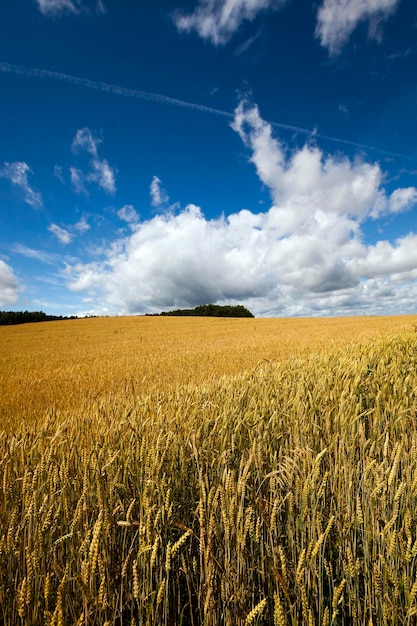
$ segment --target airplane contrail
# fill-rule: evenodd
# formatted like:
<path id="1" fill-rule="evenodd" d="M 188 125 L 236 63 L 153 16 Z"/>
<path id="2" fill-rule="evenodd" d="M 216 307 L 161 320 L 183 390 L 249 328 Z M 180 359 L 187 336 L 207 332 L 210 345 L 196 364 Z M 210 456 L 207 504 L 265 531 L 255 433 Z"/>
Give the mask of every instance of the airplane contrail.
<path id="1" fill-rule="evenodd" d="M 219 109 L 195 103 L 185 101 L 167 96 L 139 90 L 127 88 L 102 82 L 96 81 L 48 70 L 36 68 L 29 68 L 4 62 L 0 62 L 0 72 L 46 79 L 53 79 L 88 88 L 117 95 L 168 104 L 179 107 L 193 109 L 198 111 L 230 118 L 233 118 L 233 114 Z"/>
<path id="2" fill-rule="evenodd" d="M 233 113 L 212 107 L 182 100 L 168 96 L 140 90 L 127 88 L 107 83 L 74 76 L 44 69 L 27 67 L 0 61 L 0 72 L 45 79 L 59 80 L 74 85 L 121 96 L 166 104 L 232 119 L 234 119 Z M 315 130 L 307 129 L 293 125 L 276 122 L 268 122 L 274 127 L 310 136 L 314 136 L 334 142 L 348 145 L 366 150 L 371 150 L 385 155 L 414 161 L 415 159 L 407 155 L 388 151 L 377 147 L 359 143 L 319 133 Z"/>

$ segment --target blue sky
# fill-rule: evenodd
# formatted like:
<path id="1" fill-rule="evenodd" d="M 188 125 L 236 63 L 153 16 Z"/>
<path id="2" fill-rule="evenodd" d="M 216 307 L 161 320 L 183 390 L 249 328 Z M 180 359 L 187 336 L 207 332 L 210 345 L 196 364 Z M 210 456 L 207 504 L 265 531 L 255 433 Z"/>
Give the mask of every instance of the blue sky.
<path id="1" fill-rule="evenodd" d="M 0 307 L 5 310 L 41 310 L 54 314 L 141 314 L 211 302 L 244 304 L 258 316 L 300 316 L 417 313 L 417 6 L 413 0 L 187 0 L 153 0 L 147 3 L 124 0 L 16 0 L 3 4 L 0 27 Z"/>

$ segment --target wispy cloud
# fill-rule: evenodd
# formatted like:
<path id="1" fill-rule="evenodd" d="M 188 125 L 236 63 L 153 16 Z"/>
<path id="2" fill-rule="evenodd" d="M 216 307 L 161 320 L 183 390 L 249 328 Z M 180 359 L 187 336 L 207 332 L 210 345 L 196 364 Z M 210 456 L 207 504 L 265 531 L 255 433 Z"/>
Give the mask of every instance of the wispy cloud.
<path id="1" fill-rule="evenodd" d="M 94 11 L 100 13 L 105 13 L 105 8 L 102 0 L 94 0 L 90 1 L 86 0 L 36 0 L 36 3 L 40 12 L 47 17 L 56 17 L 68 14 L 77 14 L 85 12 Z"/>
<path id="2" fill-rule="evenodd" d="M 233 113 L 223 110 L 199 104 L 181 100 L 164 95 L 126 88 L 119 86 L 64 74 L 43 69 L 25 67 L 0 61 L 0 72 L 43 79 L 49 79 L 67 82 L 75 86 L 96 90 L 121 96 L 159 103 L 177 107 L 189 109 L 233 120 Z M 369 150 L 385 155 L 415 161 L 412 157 L 400 153 L 389 151 L 379 147 L 340 138 L 321 133 L 314 129 L 309 129 L 281 122 L 269 121 L 273 127 L 303 135 L 316 137 L 362 149 Z"/>
<path id="3" fill-rule="evenodd" d="M 226 44 L 238 30 L 244 21 L 253 21 L 260 12 L 268 10 L 278 10 L 287 0 L 199 0 L 198 7 L 190 14 L 185 14 L 180 11 L 175 12 L 174 21 L 179 31 L 189 32 L 196 31 L 200 37 L 217 46 Z"/>
<path id="4" fill-rule="evenodd" d="M 151 202 L 152 206 L 156 207 L 160 207 L 169 203 L 169 197 L 166 191 L 162 186 L 162 181 L 156 176 L 154 176 L 150 185 L 150 192 Z"/>
<path id="5" fill-rule="evenodd" d="M 72 143 L 72 150 L 77 153 L 80 149 L 85 151 L 95 158 L 97 158 L 97 148 L 100 143 L 102 139 L 94 138 L 89 128 L 85 128 L 77 130 L 76 135 Z"/>
<path id="6" fill-rule="evenodd" d="M 235 56 L 239 56 L 248 50 L 251 45 L 261 36 L 262 32 L 261 30 L 258 30 L 258 32 L 248 38 L 235 49 L 234 54 Z"/>
<path id="7" fill-rule="evenodd" d="M 71 167 L 70 172 L 71 181 L 74 189 L 77 193 L 86 193 L 86 188 L 85 183 L 90 182 L 96 183 L 102 190 L 109 194 L 113 194 L 116 192 L 115 175 L 116 173 L 114 168 L 110 167 L 106 159 L 100 158 L 98 154 L 98 146 L 101 142 L 101 139 L 95 138 L 90 129 L 84 128 L 78 130 L 72 144 L 72 149 L 74 153 L 85 152 L 90 155 L 90 172 L 84 173 L 79 168 Z"/>
<path id="8" fill-rule="evenodd" d="M 360 22 L 368 21 L 370 25 L 369 31 L 372 36 L 378 32 L 377 27 L 379 23 L 391 15 L 396 9 L 401 0 L 324 0 L 318 11 L 316 30 L 316 35 L 320 39 L 321 45 L 328 49 L 329 52 L 332 56 L 338 54 Z"/>
<path id="9" fill-rule="evenodd" d="M 2 260 L 0 258 L 0 306 L 12 304 L 16 302 L 18 298 L 19 288 L 19 282 L 17 278 L 14 273 L 12 268 Z"/>
<path id="10" fill-rule="evenodd" d="M 62 183 L 60 184 L 65 184 L 65 180 L 63 174 L 62 167 L 58 165 L 55 165 L 54 168 L 54 176 Z"/>
<path id="11" fill-rule="evenodd" d="M 90 225 L 86 221 L 85 217 L 82 217 L 75 225 L 74 223 L 73 229 L 74 229 L 80 233 L 84 233 L 90 229 Z"/>
<path id="12" fill-rule="evenodd" d="M 175 213 L 163 213 L 139 224 L 128 237 L 117 238 L 108 244 L 106 257 L 86 264 L 67 265 L 67 274 L 73 291 L 93 290 L 101 296 L 103 306 L 124 313 L 146 312 L 168 307 L 192 306 L 204 302 L 244 301 L 257 315 L 285 315 L 344 314 L 366 308 L 369 313 L 396 312 L 401 298 L 401 311 L 416 305 L 417 282 L 410 282 L 417 273 L 417 234 L 412 234 L 393 243 L 381 240 L 375 247 L 363 244 L 362 226 L 368 220 L 408 210 L 417 204 L 417 188 L 401 188 L 388 192 L 384 187 L 384 174 L 378 164 L 326 155 L 316 147 L 307 144 L 290 155 L 274 134 L 272 126 L 261 118 L 258 107 L 242 101 L 236 110 L 232 127 L 242 140 L 260 180 L 270 191 L 272 205 L 264 213 L 256 213 L 246 210 L 218 219 L 207 220 L 201 208 L 192 204 Z"/>
<path id="13" fill-rule="evenodd" d="M 22 244 L 17 243 L 12 246 L 12 251 L 27 258 L 34 259 L 43 263 L 51 265 L 55 265 L 60 259 L 59 255 L 41 250 L 35 249 Z"/>
<path id="14" fill-rule="evenodd" d="M 84 185 L 83 180 L 84 179 L 82 171 L 72 166 L 69 168 L 70 176 L 70 180 L 74 190 L 78 194 L 83 194 L 87 195 L 87 191 Z"/>
<path id="15" fill-rule="evenodd" d="M 11 163 L 5 162 L 3 166 L 0 169 L 0 178 L 8 179 L 11 183 L 22 191 L 24 201 L 33 208 L 38 208 L 42 207 L 42 198 L 40 193 L 33 190 L 28 181 L 28 175 L 33 173 L 30 167 L 24 162 L 15 162 Z"/>
<path id="16" fill-rule="evenodd" d="M 339 104 L 338 108 L 339 112 L 343 113 L 347 118 L 349 115 L 349 109 L 347 105 L 343 104 Z"/>
<path id="17" fill-rule="evenodd" d="M 89 225 L 83 217 L 80 221 L 75 224 L 64 228 L 53 223 L 47 228 L 51 233 L 55 235 L 60 242 L 65 245 L 70 243 L 74 240 L 76 236 L 82 234 L 90 229 Z"/>
<path id="18" fill-rule="evenodd" d="M 79 11 L 78 2 L 74 2 L 73 0 L 36 0 L 40 12 L 47 16 L 56 16 L 65 13 L 78 13 Z"/>
<path id="19" fill-rule="evenodd" d="M 117 211 L 118 217 L 123 221 L 127 223 L 133 228 L 139 221 L 139 217 L 136 211 L 132 205 L 126 205 Z"/>
<path id="20" fill-rule="evenodd" d="M 62 228 L 57 225 L 53 223 L 48 228 L 48 230 L 56 236 L 60 242 L 64 244 L 68 244 L 72 242 L 74 237 L 69 231 L 69 230 Z"/>
<path id="21" fill-rule="evenodd" d="M 98 159 L 98 158 L 91 161 L 92 171 L 87 176 L 87 181 L 94 182 L 103 190 L 109 194 L 113 194 L 116 192 L 115 175 L 115 169 L 109 165 L 106 159 Z"/>

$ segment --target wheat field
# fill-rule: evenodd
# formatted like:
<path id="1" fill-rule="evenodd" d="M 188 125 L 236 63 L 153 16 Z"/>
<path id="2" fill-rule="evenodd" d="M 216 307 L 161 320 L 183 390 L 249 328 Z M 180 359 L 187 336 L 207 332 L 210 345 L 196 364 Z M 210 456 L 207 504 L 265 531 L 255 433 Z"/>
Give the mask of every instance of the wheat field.
<path id="1" fill-rule="evenodd" d="M 403 625 L 417 624 L 417 351 L 416 316 L 281 320 L 193 318 L 107 318 L 52 322 L 0 328 L 0 622 L 7 626 L 220 625 Z"/>

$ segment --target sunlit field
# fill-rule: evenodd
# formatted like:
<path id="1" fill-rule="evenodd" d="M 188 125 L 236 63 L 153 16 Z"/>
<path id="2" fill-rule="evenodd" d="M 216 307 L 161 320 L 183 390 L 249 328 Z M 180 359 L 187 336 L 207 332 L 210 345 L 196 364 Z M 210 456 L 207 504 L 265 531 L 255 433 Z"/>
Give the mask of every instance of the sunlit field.
<path id="1" fill-rule="evenodd" d="M 90 319 L 0 327 L 0 621 L 7 625 L 234 625 L 417 624 L 417 349 L 416 316 L 402 317 L 277 320 L 155 317 Z"/>

